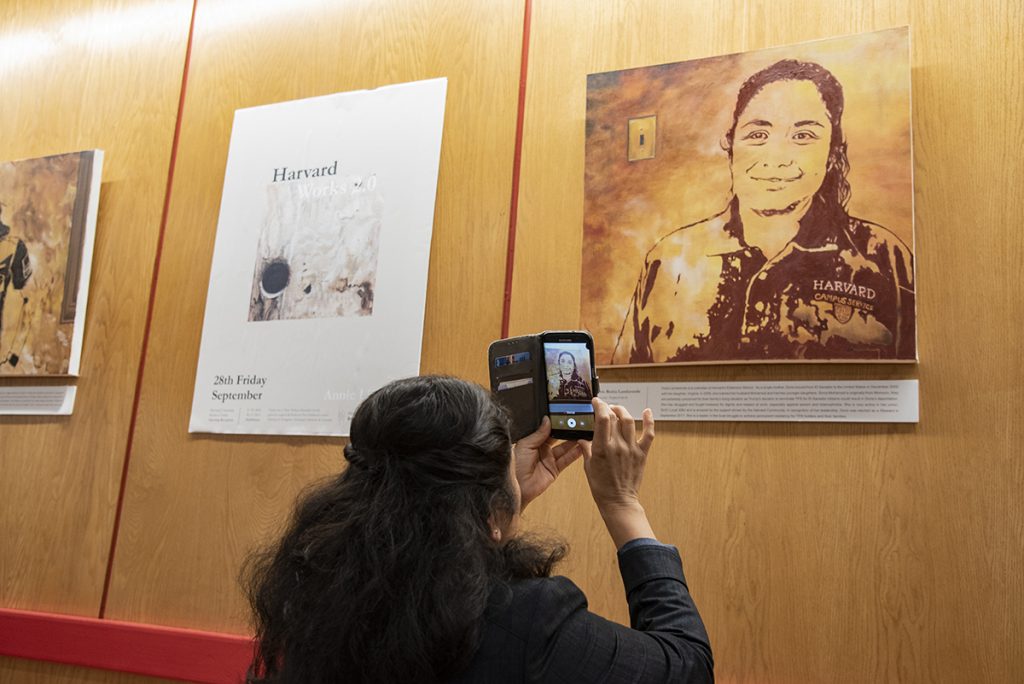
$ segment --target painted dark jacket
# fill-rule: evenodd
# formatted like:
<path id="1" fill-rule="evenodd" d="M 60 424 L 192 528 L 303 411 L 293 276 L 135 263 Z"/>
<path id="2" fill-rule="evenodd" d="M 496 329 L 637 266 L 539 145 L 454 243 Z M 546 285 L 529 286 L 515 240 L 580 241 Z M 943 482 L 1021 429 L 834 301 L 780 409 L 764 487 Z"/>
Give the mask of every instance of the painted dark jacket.
<path id="1" fill-rule="evenodd" d="M 585 382 L 580 376 L 577 371 L 574 370 L 570 378 L 560 377 L 558 391 L 555 400 L 586 400 L 592 397 L 591 391 Z"/>
<path id="2" fill-rule="evenodd" d="M 707 220 L 679 228 L 658 241 L 647 256 L 610 363 L 713 362 L 755 360 L 916 360 L 916 341 L 913 254 L 906 244 L 885 228 L 840 212 L 826 218 L 820 209 L 814 219 L 803 221 L 797 236 L 771 259 L 744 241 L 734 207 Z"/>

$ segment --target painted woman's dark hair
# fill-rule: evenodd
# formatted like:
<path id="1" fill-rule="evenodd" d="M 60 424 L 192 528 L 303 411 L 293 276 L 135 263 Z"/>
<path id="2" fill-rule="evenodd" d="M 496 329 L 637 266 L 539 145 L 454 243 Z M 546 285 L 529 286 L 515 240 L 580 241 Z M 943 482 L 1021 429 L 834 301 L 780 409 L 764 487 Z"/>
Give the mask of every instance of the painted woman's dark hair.
<path id="1" fill-rule="evenodd" d="M 731 159 L 735 133 L 740 116 L 754 97 L 768 84 L 779 81 L 809 81 L 815 85 L 823 101 L 832 129 L 826 171 L 821 187 L 816 194 L 830 214 L 837 211 L 844 213 L 851 195 L 850 186 L 847 177 L 850 168 L 847 153 L 847 146 L 842 129 L 842 117 L 844 109 L 844 96 L 842 86 L 832 73 L 818 64 L 789 59 L 780 61 L 755 73 L 744 82 L 738 93 L 731 128 L 726 134 L 726 149 Z"/>
<path id="2" fill-rule="evenodd" d="M 349 465 L 341 474 L 309 490 L 298 502 L 291 524 L 278 545 L 251 557 L 242 573 L 255 617 L 258 647 L 249 682 L 376 682 L 441 682 L 467 667 L 479 643 L 484 611 L 493 588 L 513 578 L 547 576 L 566 551 L 564 545 L 542 543 L 516 538 L 501 546 L 491 541 L 489 519 L 508 519 L 517 505 L 509 480 L 511 449 L 507 417 L 481 387 L 447 377 L 419 377 L 394 382 L 371 394 L 357 409 L 351 423 L 351 443 L 344 449 Z"/>

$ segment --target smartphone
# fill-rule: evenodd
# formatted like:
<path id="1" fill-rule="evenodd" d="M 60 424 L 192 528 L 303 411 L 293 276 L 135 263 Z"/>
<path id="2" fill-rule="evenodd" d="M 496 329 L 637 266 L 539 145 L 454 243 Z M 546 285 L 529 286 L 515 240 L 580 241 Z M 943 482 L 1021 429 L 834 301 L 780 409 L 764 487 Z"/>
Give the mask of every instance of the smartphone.
<path id="1" fill-rule="evenodd" d="M 594 413 L 591 401 L 599 389 L 595 369 L 593 340 L 589 333 L 578 331 L 549 331 L 539 335 L 544 357 L 546 404 L 546 412 L 552 423 L 552 436 L 562 439 L 593 439 Z"/>
<path id="2" fill-rule="evenodd" d="M 591 399 L 599 390 L 594 361 L 593 341 L 589 333 L 578 331 L 549 331 L 544 333 L 494 341 L 489 347 L 488 360 L 491 389 L 496 398 L 508 411 L 511 417 L 511 436 L 514 441 L 537 430 L 544 415 L 550 415 L 553 436 L 562 439 L 591 439 L 593 435 L 593 413 Z"/>

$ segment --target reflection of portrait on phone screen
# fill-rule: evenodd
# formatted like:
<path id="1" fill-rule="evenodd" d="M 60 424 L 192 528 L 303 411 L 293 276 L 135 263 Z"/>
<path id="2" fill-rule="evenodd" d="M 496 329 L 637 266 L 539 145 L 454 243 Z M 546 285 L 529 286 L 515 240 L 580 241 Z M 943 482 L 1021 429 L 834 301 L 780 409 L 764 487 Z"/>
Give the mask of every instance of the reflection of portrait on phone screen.
<path id="1" fill-rule="evenodd" d="M 550 401 L 589 401 L 593 395 L 590 380 L 591 374 L 589 352 L 584 344 L 569 343 L 561 345 L 546 345 L 546 360 L 548 383 L 548 395 Z"/>

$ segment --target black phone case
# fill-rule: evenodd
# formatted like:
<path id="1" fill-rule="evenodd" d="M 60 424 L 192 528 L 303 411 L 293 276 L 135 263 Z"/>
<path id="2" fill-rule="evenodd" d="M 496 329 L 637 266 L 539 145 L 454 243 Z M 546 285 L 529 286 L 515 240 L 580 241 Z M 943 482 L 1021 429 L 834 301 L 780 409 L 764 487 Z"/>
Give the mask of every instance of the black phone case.
<path id="1" fill-rule="evenodd" d="M 498 402 L 507 409 L 511 417 L 511 437 L 514 442 L 536 431 L 547 412 L 547 398 L 546 375 L 542 337 L 546 333 L 536 334 L 493 341 L 488 350 L 488 361 L 491 390 Z M 495 359 L 520 352 L 530 352 L 530 359 L 520 363 L 496 367 Z M 557 438 L 571 439 L 580 438 L 580 433 L 553 430 L 552 435 Z M 592 379 L 594 395 L 599 393 L 599 380 L 594 373 Z M 512 383 L 512 387 L 503 387 L 503 383 Z"/>
<path id="2" fill-rule="evenodd" d="M 511 437 L 514 442 L 534 432 L 540 424 L 546 410 L 543 349 L 538 334 L 498 340 L 489 345 L 488 360 L 491 390 L 498 402 L 508 410 L 511 418 Z M 531 359 L 519 363 L 496 367 L 495 359 L 522 352 L 529 352 Z M 503 387 L 503 383 L 510 383 L 512 387 Z"/>

